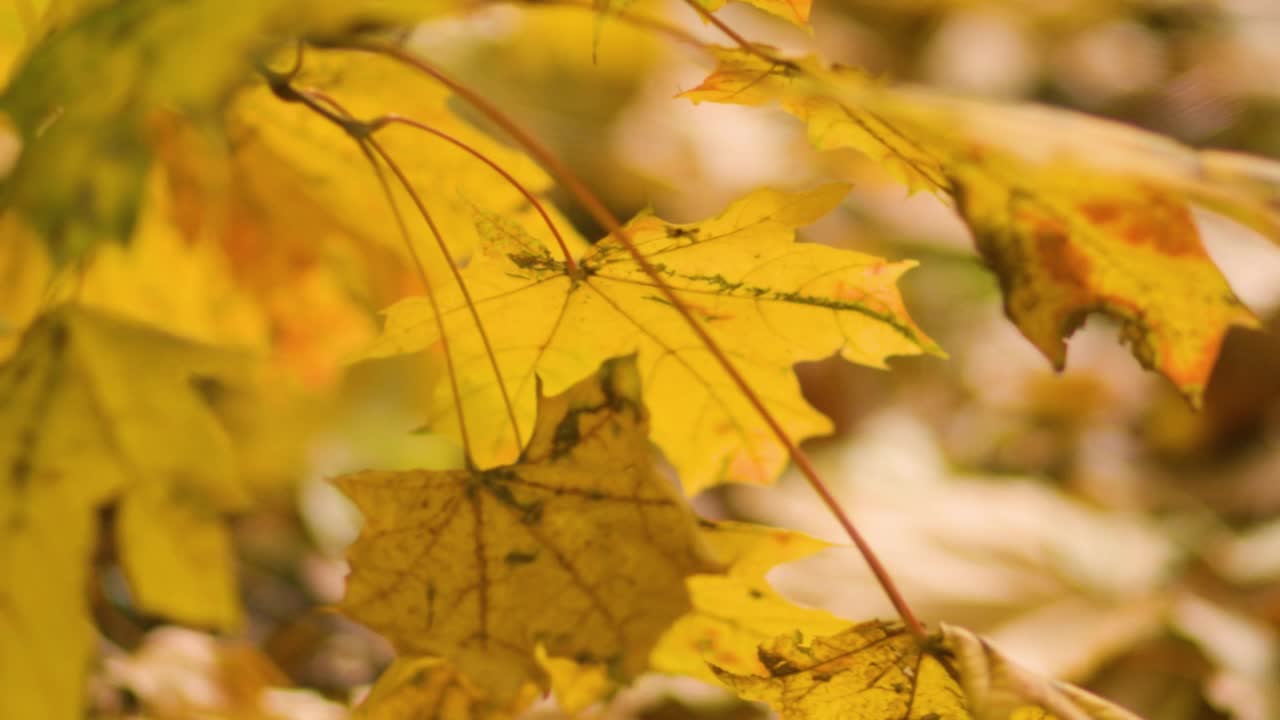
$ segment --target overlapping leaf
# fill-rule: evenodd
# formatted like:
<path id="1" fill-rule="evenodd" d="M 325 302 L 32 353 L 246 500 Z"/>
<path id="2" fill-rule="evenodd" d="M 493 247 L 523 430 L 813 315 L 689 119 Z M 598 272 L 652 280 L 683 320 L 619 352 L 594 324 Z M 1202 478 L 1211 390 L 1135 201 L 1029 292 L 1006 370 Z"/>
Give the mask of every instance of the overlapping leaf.
<path id="1" fill-rule="evenodd" d="M 766 702 L 786 720 L 819 720 L 833 716 L 877 720 L 1138 720 L 1128 711 L 1076 687 L 1039 678 L 1006 659 L 977 636 L 960 628 L 949 627 L 923 644 L 897 624 L 869 620 L 832 636 L 806 637 L 799 633 L 780 636 L 758 649 L 766 674 L 741 675 L 717 669 L 719 677 L 744 698 Z"/>
<path id="2" fill-rule="evenodd" d="M 606 357 L 635 352 L 653 419 L 653 437 L 676 466 L 689 493 L 722 481 L 772 482 L 787 459 L 783 448 L 695 334 L 615 237 L 606 238 L 586 252 L 573 268 L 516 225 L 492 215 L 480 215 L 478 222 L 489 248 L 463 272 L 502 373 L 502 386 L 495 379 L 468 309 L 455 288 L 441 289 L 439 319 L 425 298 L 409 299 L 389 308 L 383 335 L 367 355 L 376 357 L 429 349 L 440 354 L 447 338 L 461 389 L 462 418 L 470 436 L 472 457 L 482 468 L 513 457 L 521 444 L 504 411 L 504 392 L 511 399 L 519 425 L 528 427 L 536 376 L 554 393 L 589 373 Z M 852 361 L 882 367 L 887 356 L 938 351 L 906 315 L 895 282 L 911 262 L 889 262 L 863 254 L 793 241 L 794 228 L 815 220 L 840 202 L 847 188 L 833 184 L 798 194 L 757 190 L 709 220 L 683 226 L 644 213 L 626 226 L 631 239 L 720 345 L 795 440 L 829 431 L 829 422 L 802 399 L 791 365 L 836 354 Z M 447 385 L 441 389 L 431 426 L 459 434 L 453 397 Z"/>
<path id="3" fill-rule="evenodd" d="M 794 531 L 728 521 L 703 524 L 700 534 L 714 554 L 729 567 L 723 574 L 696 575 L 687 581 L 694 608 L 671 627 L 651 654 L 654 670 L 717 682 L 710 665 L 735 674 L 764 673 L 756 652 L 759 645 L 780 634 L 797 631 L 812 634 L 833 634 L 846 627 L 849 623 L 824 611 L 795 605 L 778 594 L 767 581 L 766 574 L 776 566 L 815 554 L 829 545 Z"/>
<path id="4" fill-rule="evenodd" d="M 67 305 L 44 316 L 26 332 L 20 349 L 0 371 L 0 518 L 0 570 L 8 582 L 0 594 L 0 626 L 9 641 L 0 646 L 0 716 L 68 718 L 80 716 L 84 665 L 93 642 L 85 604 L 87 572 L 96 537 L 96 514 L 102 504 L 122 497 L 117 529 L 121 558 L 138 608 L 193 624 L 229 628 L 240 616 L 228 539 L 216 513 L 242 506 L 247 492 L 235 480 L 229 441 L 191 381 L 196 377 L 236 377 L 237 359 L 94 311 Z"/>
<path id="5" fill-rule="evenodd" d="M 1066 337 L 1080 326 L 1089 312 L 1101 311 L 1119 320 L 1138 360 L 1170 378 L 1194 404 L 1198 402 L 1225 334 L 1232 325 L 1253 326 L 1257 321 L 1235 296 L 1203 248 L 1185 199 L 1190 195 L 1266 230 L 1277 228 L 1266 191 L 1246 182 L 1263 172 L 1220 154 L 1202 156 L 1167 140 L 1071 115 L 1043 124 L 1045 112 L 963 103 L 918 92 L 888 90 L 855 71 L 825 68 L 817 60 L 775 61 L 742 50 L 725 50 L 718 69 L 687 97 L 699 100 L 758 105 L 776 100 L 807 123 L 811 141 L 822 150 L 849 148 L 863 152 L 884 165 L 912 189 L 924 189 L 946 195 L 972 229 L 979 250 L 1000 277 L 1009 316 L 1057 367 L 1063 366 Z M 1061 137 L 1090 137 L 1098 147 L 1072 146 Z M 1205 167 L 1223 169 L 1208 177 Z M 1222 189 L 1229 182 L 1235 198 Z"/>
<path id="6" fill-rule="evenodd" d="M 684 578 L 714 568 L 699 544 L 693 515 L 673 488 L 652 467 L 638 374 L 631 358 L 608 361 L 596 373 L 559 396 L 542 399 L 533 438 L 518 464 L 486 470 L 383 472 L 368 471 L 338 478 L 337 485 L 355 501 L 367 519 L 364 530 L 348 553 L 352 568 L 343 610 L 389 638 L 403 654 L 439 656 L 449 661 L 500 705 L 510 701 L 527 681 L 547 683 L 536 652 L 607 668 L 616 679 L 629 679 L 646 668 L 650 649 L 667 626 L 690 607 Z"/>

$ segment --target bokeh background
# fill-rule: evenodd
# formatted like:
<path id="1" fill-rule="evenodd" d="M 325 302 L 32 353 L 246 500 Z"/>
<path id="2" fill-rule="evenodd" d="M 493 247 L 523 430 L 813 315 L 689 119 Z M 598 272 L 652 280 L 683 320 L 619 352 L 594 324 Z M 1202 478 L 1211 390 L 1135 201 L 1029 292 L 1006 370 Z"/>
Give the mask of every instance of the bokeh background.
<path id="1" fill-rule="evenodd" d="M 647 206 L 673 221 L 699 220 L 760 185 L 795 189 L 839 177 L 856 188 L 842 208 L 802 233 L 805 239 L 921 263 L 903 281 L 907 307 L 951 357 L 898 359 L 888 373 L 830 361 L 800 367 L 807 398 L 836 421 L 837 433 L 808 448 L 923 618 L 967 624 L 1030 667 L 1098 691 L 1153 720 L 1273 719 L 1280 713 L 1280 248 L 1205 210 L 1196 215 L 1213 257 L 1268 330 L 1230 335 L 1200 413 L 1192 412 L 1166 382 L 1138 367 L 1109 323 L 1095 317 L 1071 340 L 1067 371 L 1057 374 L 1002 316 L 997 284 L 972 250 L 967 231 L 939 200 L 908 193 L 877 167 L 852 154 L 820 157 L 809 149 L 799 122 L 774 109 L 695 105 L 673 97 L 701 81 L 710 59 L 677 36 L 726 42 L 678 2 L 635 2 L 629 11 L 666 22 L 678 32 L 595 17 L 586 3 L 556 1 L 484 7 L 418 28 L 406 39 L 547 140 L 624 218 Z M 251 472 L 263 479 L 264 501 L 233 521 L 249 626 L 232 640 L 167 625 L 130 611 L 124 579 L 105 562 L 94 605 L 106 655 L 93 674 L 94 713 L 101 717 L 252 717 L 341 718 L 392 656 L 383 641 L 328 609 L 343 593 L 343 551 L 360 520 L 326 480 L 350 469 L 456 465 L 457 449 L 413 429 L 425 370 L 414 358 L 356 366 L 268 412 L 240 412 L 234 395 L 217 399 L 226 418 L 260 427 L 261 445 L 240 448 Z M 997 101 L 1033 101 L 1128 122 L 1191 144 L 1280 157 L 1280 5 L 1273 0 L 866 0 L 816 0 L 812 36 L 746 7 L 726 7 L 720 17 L 747 37 L 867 70 L 884 78 Z M 770 576 L 791 598 L 854 619 L 892 615 L 855 553 L 833 549 Z M 701 513 L 796 528 L 838 544 L 842 534 L 802 483 L 789 475 L 775 488 L 724 488 L 696 498 Z M 762 716 L 765 711 L 689 681 L 649 678 L 588 715 L 669 720 L 721 720 Z M 557 197 L 560 208 L 589 239 L 601 234 L 567 197 Z M 559 713 L 548 701 L 530 712 L 549 717 Z"/>

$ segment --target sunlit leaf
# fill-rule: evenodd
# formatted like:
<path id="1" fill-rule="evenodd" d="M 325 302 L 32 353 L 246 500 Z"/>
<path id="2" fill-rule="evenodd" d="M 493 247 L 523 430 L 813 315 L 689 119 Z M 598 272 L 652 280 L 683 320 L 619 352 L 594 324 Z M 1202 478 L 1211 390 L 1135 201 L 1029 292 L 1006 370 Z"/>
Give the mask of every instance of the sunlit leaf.
<path id="1" fill-rule="evenodd" d="M 561 391 L 609 356 L 636 352 L 653 419 L 653 437 L 676 466 L 688 493 L 722 481 L 766 483 L 776 478 L 787 458 L 784 449 L 706 348 L 616 238 L 606 238 L 581 256 L 576 271 L 521 228 L 496 216 L 482 215 L 477 221 L 489 247 L 464 272 L 521 426 L 531 417 L 535 376 L 552 392 Z M 797 193 L 760 190 L 738 201 L 715 218 L 687 225 L 671 224 L 645 212 L 627 225 L 628 233 L 645 256 L 720 345 L 793 438 L 800 439 L 829 431 L 829 422 L 801 398 L 792 365 L 837 354 L 851 361 L 883 368 L 887 356 L 938 351 L 907 316 L 896 287 L 897 278 L 913 265 L 794 241 L 794 228 L 813 221 L 839 203 L 847 189 L 840 184 Z M 446 288 L 441 299 L 443 324 L 458 375 L 473 460 L 483 467 L 513 456 L 520 448 L 503 408 L 503 400 L 469 311 L 453 289 Z M 441 353 L 441 336 L 427 300 L 415 297 L 390 308 L 383 335 L 367 355 L 375 357 L 429 349 Z M 457 418 L 449 388 L 442 386 L 431 426 L 458 433 Z"/>
<path id="2" fill-rule="evenodd" d="M 545 674 L 535 659 L 540 644 L 548 655 L 606 667 L 618 680 L 633 677 L 647 667 L 648 654 L 660 633 L 690 606 L 684 578 L 715 567 L 700 549 L 693 515 L 676 492 L 653 468 L 646 438 L 647 422 L 633 359 L 609 360 L 597 373 L 560 395 L 541 399 L 533 440 L 517 464 L 485 470 L 384 472 L 368 471 L 342 477 L 334 482 L 358 504 L 367 523 L 348 555 L 352 568 L 343 611 L 388 637 L 402 654 L 439 656 L 451 662 L 496 702 L 507 703 L 527 680 L 546 686 Z"/>

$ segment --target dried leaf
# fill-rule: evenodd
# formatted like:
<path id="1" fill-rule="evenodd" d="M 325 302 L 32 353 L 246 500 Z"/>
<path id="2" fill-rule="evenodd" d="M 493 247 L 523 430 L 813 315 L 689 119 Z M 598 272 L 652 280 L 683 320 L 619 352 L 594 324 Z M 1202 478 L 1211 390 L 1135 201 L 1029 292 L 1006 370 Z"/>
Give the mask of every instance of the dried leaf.
<path id="1" fill-rule="evenodd" d="M 1226 333 L 1231 326 L 1256 326 L 1257 321 L 1236 297 L 1204 249 L 1186 202 L 1196 196 L 1248 219 L 1268 216 L 1267 193 L 1243 192 L 1235 200 L 1204 177 L 1196 154 L 1158 136 L 1112 130 L 1108 124 L 1073 116 L 1048 126 L 1112 140 L 1123 161 L 1098 160 L 1110 149 L 1105 141 L 1087 150 L 1039 140 L 1051 132 L 1019 130 L 1019 120 L 1041 118 L 1050 112 L 959 102 L 921 92 L 886 89 L 855 70 L 825 68 L 813 58 L 773 62 L 743 50 L 723 50 L 717 70 L 700 86 L 686 94 L 690 99 L 753 105 L 780 100 L 784 108 L 807 123 L 811 142 L 824 151 L 845 148 L 861 151 L 885 166 L 912 189 L 934 191 L 950 199 L 973 232 L 977 247 L 1001 279 L 1007 314 L 1057 368 L 1065 364 L 1065 341 L 1091 312 L 1104 312 L 1124 324 L 1124 337 L 1141 363 L 1171 379 L 1194 406 L 1198 404 Z M 1263 174 L 1235 163 L 1217 176 L 1234 189 Z"/>

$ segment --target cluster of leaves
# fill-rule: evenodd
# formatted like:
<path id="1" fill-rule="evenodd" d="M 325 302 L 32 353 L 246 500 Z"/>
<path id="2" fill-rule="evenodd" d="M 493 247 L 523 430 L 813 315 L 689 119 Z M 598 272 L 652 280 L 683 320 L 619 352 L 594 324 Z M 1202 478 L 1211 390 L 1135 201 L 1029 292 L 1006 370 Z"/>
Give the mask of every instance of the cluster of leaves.
<path id="1" fill-rule="evenodd" d="M 789 460 L 813 474 L 796 444 L 832 427 L 801 395 L 794 365 L 831 356 L 879 368 L 892 356 L 943 353 L 909 317 L 896 284 L 913 264 L 796 241 L 795 232 L 837 208 L 849 189 L 838 183 L 790 193 L 760 188 L 699 223 L 670 223 L 647 211 L 624 223 L 505 114 L 401 44 L 400 27 L 463 9 L 442 0 L 56 2 L 30 11 L 0 108 L 9 116 L 15 156 L 3 185 L 0 406 L 0 635 L 0 716 L 72 718 L 84 707 L 84 669 L 95 655 L 89 586 L 99 585 L 104 536 L 138 613 L 229 632 L 242 622 L 227 518 L 264 493 L 251 439 L 260 396 L 274 385 L 330 386 L 347 361 L 424 355 L 424 428 L 456 442 L 463 460 L 455 470 L 362 471 L 334 481 L 365 516 L 340 610 L 389 639 L 400 655 L 356 712 L 359 717 L 508 717 L 550 690 L 570 712 L 588 706 L 649 670 L 694 677 L 771 705 L 786 718 L 1128 718 L 1129 713 L 1082 690 L 1022 671 L 969 630 L 942 624 L 929 634 L 879 570 L 903 617 L 853 622 L 788 602 L 764 578 L 769 569 L 827 547 L 800 533 L 698 518 L 686 498 L 720 483 L 772 484 Z M 704 47 L 718 64 L 688 100 L 755 105 L 777 103 L 804 122 L 819 151 L 855 150 L 882 164 L 910 189 L 941 196 L 971 228 L 978 250 L 999 277 L 1009 318 L 1059 368 L 1068 337 L 1092 311 L 1116 317 L 1135 356 L 1198 403 L 1229 326 L 1256 324 L 1204 251 L 1188 206 L 1197 201 L 1280 239 L 1273 169 L 1260 160 L 1192 150 L 1137 131 L 1025 107 L 978 104 L 884 85 L 861 73 L 743 41 L 721 24 L 737 47 Z M 609 234 L 588 244 L 545 199 L 554 177 Z M 763 0 L 749 4 L 803 27 L 809 4 Z M 505 132 L 519 150 L 458 117 L 458 101 Z M 606 3 L 600 22 L 637 22 L 623 5 Z M 651 441 L 677 472 L 683 493 L 655 466 Z M 1080 157 L 1081 146 L 1113 147 L 1105 162 Z M 690 2 L 709 22 L 722 2 Z M 850 524 L 851 539 L 877 564 Z"/>

